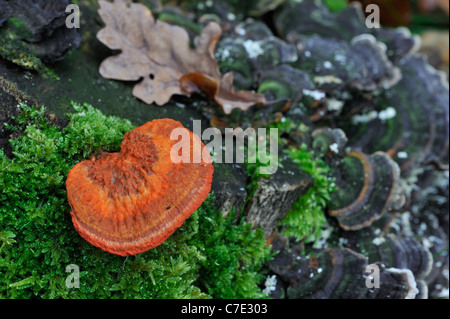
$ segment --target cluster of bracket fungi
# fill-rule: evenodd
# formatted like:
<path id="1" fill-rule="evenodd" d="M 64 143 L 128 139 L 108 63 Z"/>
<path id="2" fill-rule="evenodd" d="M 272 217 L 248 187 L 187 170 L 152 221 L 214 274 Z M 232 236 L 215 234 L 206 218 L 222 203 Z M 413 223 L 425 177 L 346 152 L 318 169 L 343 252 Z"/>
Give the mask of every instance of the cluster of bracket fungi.
<path id="1" fill-rule="evenodd" d="M 276 298 L 412 298 L 445 297 L 448 292 L 448 190 L 449 92 L 447 76 L 429 65 L 426 58 L 417 53 L 421 42 L 405 28 L 367 29 L 361 6 L 352 5 L 340 12 L 332 12 L 320 1 L 305 0 L 281 5 L 272 16 L 273 30 L 261 21 L 230 19 L 226 6 L 214 5 L 208 9 L 209 14 L 198 18 L 198 23 L 206 23 L 214 17 L 226 31 L 217 44 L 216 57 L 223 72 L 234 72 L 235 87 L 265 94 L 268 105 L 251 107 L 248 111 L 229 116 L 209 103 L 201 104 L 203 113 L 215 127 L 240 126 L 263 126 L 276 122 L 288 120 L 297 124 L 282 136 L 288 146 L 305 144 L 316 151 L 331 168 L 330 178 L 335 180 L 336 187 L 328 206 L 327 221 L 338 239 L 326 238 L 305 257 L 303 244 L 279 235 L 271 242 L 277 255 L 268 265 L 276 282 L 269 295 Z M 368 289 L 364 282 L 367 278 L 366 267 L 371 264 L 379 266 L 382 285 L 379 289 Z M 326 229 L 323 236 L 330 235 Z"/>
<path id="2" fill-rule="evenodd" d="M 313 123 L 312 146 L 322 152 L 324 160 L 330 165 L 338 189 L 332 195 L 328 213 L 340 225 L 338 246 L 325 248 L 312 257 L 306 258 L 295 251 L 295 247 L 281 246 L 282 253 L 272 262 L 271 269 L 280 279 L 280 289 L 285 296 L 295 298 L 420 298 L 444 296 L 448 290 L 448 170 L 449 91 L 447 77 L 430 67 L 425 58 L 416 53 L 420 42 L 405 29 L 366 29 L 360 7 L 352 6 L 338 13 L 333 13 L 313 0 L 283 8 L 275 18 L 276 28 L 286 41 L 296 46 L 298 55 L 295 67 L 308 74 L 314 85 L 314 89 L 324 93 L 310 118 Z M 378 289 L 368 289 L 363 284 L 367 263 L 380 265 L 382 286 Z M 361 279 L 346 277 L 350 273 L 361 273 Z M 419 202 L 431 195 L 427 206 Z"/>

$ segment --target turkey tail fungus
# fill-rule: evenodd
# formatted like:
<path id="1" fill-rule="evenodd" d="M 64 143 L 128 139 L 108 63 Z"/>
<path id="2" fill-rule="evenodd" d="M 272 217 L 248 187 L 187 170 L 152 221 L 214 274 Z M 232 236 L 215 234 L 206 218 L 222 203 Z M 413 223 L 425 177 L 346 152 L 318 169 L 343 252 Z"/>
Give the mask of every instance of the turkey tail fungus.
<path id="1" fill-rule="evenodd" d="M 170 156 L 172 148 L 179 141 L 170 139 L 172 130 L 183 127 L 179 122 L 169 119 L 161 119 L 152 121 L 125 134 L 119 153 L 111 153 L 101 152 L 89 160 L 85 160 L 77 164 L 70 170 L 66 181 L 68 201 L 71 207 L 72 220 L 76 229 L 89 243 L 111 253 L 122 256 L 139 254 L 160 245 L 200 206 L 210 192 L 214 167 L 210 160 L 208 152 L 204 152 L 202 159 L 199 163 L 173 163 Z M 194 143 L 189 145 L 192 153 L 201 152 L 205 147 L 198 136 L 187 130 Z"/>

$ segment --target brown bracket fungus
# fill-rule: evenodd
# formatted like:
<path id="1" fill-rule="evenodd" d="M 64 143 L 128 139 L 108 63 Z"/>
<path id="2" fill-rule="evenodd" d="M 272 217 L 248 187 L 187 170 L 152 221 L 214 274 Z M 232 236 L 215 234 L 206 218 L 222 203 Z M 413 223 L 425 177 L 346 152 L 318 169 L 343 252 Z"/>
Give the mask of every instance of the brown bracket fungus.
<path id="1" fill-rule="evenodd" d="M 368 226 L 373 222 L 379 219 L 385 212 L 401 208 L 404 204 L 404 195 L 399 183 L 400 175 L 400 169 L 397 163 L 392 160 L 389 155 L 383 152 L 377 152 L 371 155 L 367 155 L 361 152 L 355 151 L 344 158 L 340 168 L 334 170 L 332 176 L 336 178 L 337 191 L 333 193 L 330 205 L 330 215 L 337 218 L 340 226 L 346 230 L 357 230 Z"/>
<path id="2" fill-rule="evenodd" d="M 111 253 L 123 256 L 138 254 L 160 245 L 200 206 L 210 192 L 214 167 L 210 160 L 208 151 L 204 153 L 199 163 L 175 163 L 171 159 L 171 151 L 179 141 L 170 139 L 174 129 L 182 129 L 189 133 L 189 149 L 195 158 L 205 148 L 199 137 L 186 129 L 178 122 L 170 119 L 161 119 L 152 121 L 125 134 L 119 153 L 101 153 L 91 159 L 80 162 L 70 171 L 66 183 L 68 200 L 70 205 L 73 223 L 80 235 L 93 245 Z"/>
<path id="3" fill-rule="evenodd" d="M 432 68 L 422 56 L 415 54 L 402 59 L 398 64 L 402 73 L 407 75 L 391 90 L 383 94 L 379 100 L 382 105 L 391 106 L 395 116 L 388 119 L 376 118 L 365 123 L 358 123 L 350 126 L 345 130 L 349 139 L 349 147 L 360 149 L 364 152 L 369 153 L 380 150 L 388 153 L 400 165 L 402 177 L 410 176 L 415 170 L 423 170 L 423 166 L 433 163 L 443 167 L 448 166 L 449 160 L 448 156 L 449 150 L 449 93 L 448 82 L 443 73 Z"/>
<path id="4" fill-rule="evenodd" d="M 367 257 L 350 249 L 328 248 L 305 256 L 297 254 L 301 250 L 294 246 L 290 251 L 283 249 L 269 264 L 270 270 L 277 275 L 286 286 L 285 292 L 288 298 L 297 299 L 414 299 L 418 293 L 416 280 L 412 272 L 408 269 L 386 268 L 382 265 L 378 265 L 381 284 L 379 288 L 372 289 L 367 286 L 369 272 L 367 267 L 369 262 Z"/>
<path id="5" fill-rule="evenodd" d="M 292 43 L 300 36 L 318 35 L 323 38 L 350 41 L 354 38 L 364 34 L 371 34 L 388 46 L 387 54 L 391 61 L 396 62 L 400 60 L 407 55 L 416 51 L 420 45 L 420 39 L 416 36 L 412 36 L 410 31 L 406 28 L 402 27 L 396 28 L 367 28 L 365 16 L 361 6 L 352 4 L 346 8 L 338 12 L 334 12 L 330 11 L 327 5 L 320 1 L 308 0 L 304 0 L 300 2 L 294 1 L 288 4 L 278 11 L 275 18 L 275 26 L 280 35 Z"/>

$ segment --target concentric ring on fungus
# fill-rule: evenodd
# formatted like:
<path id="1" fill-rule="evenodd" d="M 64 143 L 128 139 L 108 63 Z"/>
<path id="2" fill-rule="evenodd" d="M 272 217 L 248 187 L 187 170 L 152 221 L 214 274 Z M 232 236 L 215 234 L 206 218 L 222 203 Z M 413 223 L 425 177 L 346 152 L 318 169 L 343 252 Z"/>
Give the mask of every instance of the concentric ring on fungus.
<path id="1" fill-rule="evenodd" d="M 163 243 L 202 203 L 210 192 L 214 168 L 206 151 L 199 163 L 173 163 L 170 156 L 172 148 L 179 141 L 170 139 L 172 130 L 183 127 L 179 122 L 169 119 L 159 119 L 147 123 L 125 134 L 119 154 L 102 152 L 88 160 L 76 164 L 69 172 L 66 183 L 68 200 L 70 205 L 73 224 L 82 237 L 93 245 L 111 253 L 122 256 L 133 255 L 149 250 Z M 202 151 L 205 147 L 199 137 L 186 129 L 190 136 L 189 151 L 194 154 Z"/>
<path id="2" fill-rule="evenodd" d="M 391 210 L 400 208 L 404 203 L 404 199 L 403 192 L 399 184 L 400 174 L 400 169 L 397 163 L 392 160 L 389 155 L 383 152 L 377 152 L 371 155 L 368 155 L 358 151 L 353 151 L 344 158 L 341 167 L 333 173 L 336 178 L 337 189 L 332 195 L 329 212 L 331 216 L 336 217 L 341 227 L 346 230 L 356 230 L 370 226 L 375 221 L 381 218 L 384 213 Z"/>

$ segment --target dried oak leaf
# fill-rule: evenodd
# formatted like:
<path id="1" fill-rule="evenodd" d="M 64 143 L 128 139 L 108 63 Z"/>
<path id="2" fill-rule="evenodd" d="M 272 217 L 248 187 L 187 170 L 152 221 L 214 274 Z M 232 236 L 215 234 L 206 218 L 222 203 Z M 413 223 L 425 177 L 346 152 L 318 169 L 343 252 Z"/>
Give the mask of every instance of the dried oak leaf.
<path id="1" fill-rule="evenodd" d="M 112 50 L 122 50 L 120 54 L 108 58 L 101 63 L 99 72 L 102 76 L 110 79 L 136 81 L 142 79 L 133 89 L 133 95 L 148 104 L 154 103 L 162 105 L 168 102 L 172 95 L 176 94 L 189 96 L 193 93 L 204 92 L 208 97 L 217 101 L 222 107 L 227 115 L 237 108 L 245 111 L 253 105 L 266 103 L 264 95 L 245 91 L 235 92 L 233 86 L 233 73 L 226 73 L 222 78 L 214 54 L 216 44 L 222 33 L 220 26 L 214 22 L 209 23 L 203 30 L 197 41 L 195 49 L 190 47 L 188 34 L 183 28 L 160 21 L 155 20 L 150 10 L 144 5 L 137 3 L 128 3 L 124 0 L 117 0 L 113 2 L 99 1 L 100 7 L 98 11 L 106 26 L 98 32 L 97 38 Z"/>

